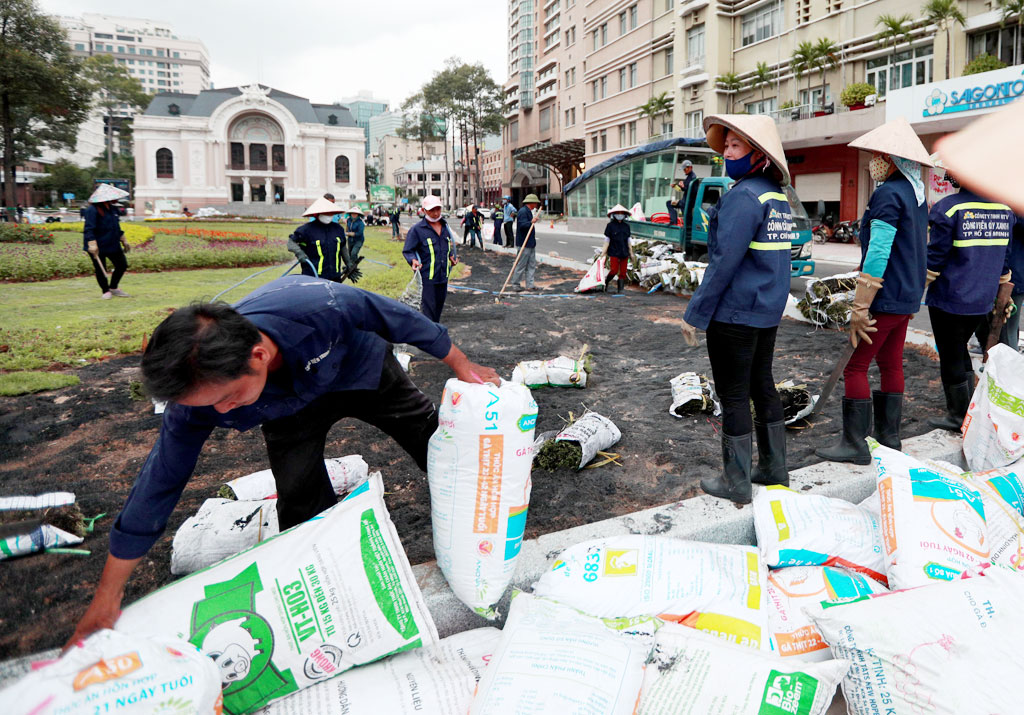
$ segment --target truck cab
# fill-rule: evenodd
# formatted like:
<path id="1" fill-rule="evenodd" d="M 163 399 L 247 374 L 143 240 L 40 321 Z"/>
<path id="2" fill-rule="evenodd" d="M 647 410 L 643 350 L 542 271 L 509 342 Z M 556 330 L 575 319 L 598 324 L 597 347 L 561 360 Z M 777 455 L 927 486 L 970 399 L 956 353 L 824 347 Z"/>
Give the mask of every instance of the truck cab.
<path id="1" fill-rule="evenodd" d="M 690 185 L 680 208 L 680 225 L 670 226 L 665 215 L 654 215 L 652 221 L 629 221 L 633 237 L 646 238 L 674 243 L 682 247 L 690 260 L 706 261 L 709 224 L 709 212 L 735 183 L 731 178 L 722 175 L 694 179 Z M 813 274 L 815 264 L 811 257 L 812 236 L 810 220 L 792 185 L 784 187 L 793 217 L 794 229 L 791 244 L 791 276 L 796 277 Z"/>

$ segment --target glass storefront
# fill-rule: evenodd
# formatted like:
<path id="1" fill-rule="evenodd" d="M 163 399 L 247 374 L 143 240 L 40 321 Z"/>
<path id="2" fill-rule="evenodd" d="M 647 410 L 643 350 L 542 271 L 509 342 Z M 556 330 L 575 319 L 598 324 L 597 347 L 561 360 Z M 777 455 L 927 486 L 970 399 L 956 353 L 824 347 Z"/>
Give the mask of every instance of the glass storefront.
<path id="1" fill-rule="evenodd" d="M 609 209 L 618 203 L 630 209 L 635 203 L 640 202 L 645 214 L 665 211 L 665 205 L 671 194 L 670 184 L 674 176 L 681 178 L 684 174 L 682 164 L 683 160 L 690 160 L 698 177 L 719 176 L 723 174 L 722 160 L 709 149 L 698 147 L 671 147 L 665 150 L 626 158 L 573 186 L 567 195 L 570 215 L 579 218 L 603 218 Z"/>

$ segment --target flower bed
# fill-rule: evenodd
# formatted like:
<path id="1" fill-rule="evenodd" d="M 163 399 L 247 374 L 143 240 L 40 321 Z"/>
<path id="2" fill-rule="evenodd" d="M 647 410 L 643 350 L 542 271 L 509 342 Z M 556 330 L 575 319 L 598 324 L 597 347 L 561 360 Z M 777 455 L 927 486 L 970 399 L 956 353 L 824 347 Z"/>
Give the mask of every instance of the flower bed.
<path id="1" fill-rule="evenodd" d="M 52 244 L 54 240 L 53 234 L 49 230 L 36 226 L 25 224 L 16 224 L 5 222 L 0 222 L 0 243 L 21 243 L 44 244 Z"/>
<path id="2" fill-rule="evenodd" d="M 252 233 L 204 229 L 188 227 L 174 228 L 164 228 L 158 227 L 151 230 L 159 234 L 196 237 L 213 244 L 245 244 L 266 245 L 267 237 Z"/>
<path id="3" fill-rule="evenodd" d="M 129 245 L 133 249 L 143 247 L 151 242 L 154 236 L 154 231 L 148 227 L 127 222 L 121 224 L 121 228 Z M 81 234 L 84 230 L 84 222 L 79 221 L 77 222 L 65 222 L 50 224 L 51 230 L 65 232 L 73 232 Z"/>

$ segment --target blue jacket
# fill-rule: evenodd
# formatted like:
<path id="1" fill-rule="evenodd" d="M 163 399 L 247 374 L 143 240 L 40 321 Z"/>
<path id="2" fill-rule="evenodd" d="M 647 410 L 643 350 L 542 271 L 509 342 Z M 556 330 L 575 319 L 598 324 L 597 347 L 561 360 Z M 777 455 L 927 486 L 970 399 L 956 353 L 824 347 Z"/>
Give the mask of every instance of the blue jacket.
<path id="1" fill-rule="evenodd" d="M 1010 244 L 1009 262 L 1009 266 L 1012 272 L 1011 280 L 1014 284 L 1014 288 L 1012 292 L 1014 296 L 1024 294 L 1024 216 L 1016 216 L 1013 237 Z"/>
<path id="2" fill-rule="evenodd" d="M 425 217 L 411 228 L 407 234 L 402 254 L 410 265 L 415 258 L 422 264 L 421 275 L 423 282 L 440 283 L 447 283 L 451 265 L 448 257 L 457 257 L 455 243 L 450 229 L 444 218 L 440 220 L 442 227 L 441 236 L 436 233 Z"/>
<path id="3" fill-rule="evenodd" d="M 532 248 L 536 246 L 536 230 L 530 233 L 530 226 L 532 225 L 533 213 L 526 205 L 521 207 L 516 215 L 515 247 L 522 246 L 525 240 L 527 248 Z M 525 239 L 529 233 L 529 240 Z"/>
<path id="4" fill-rule="evenodd" d="M 165 409 L 160 434 L 110 532 L 110 554 L 127 560 L 144 555 L 164 531 L 168 519 L 193 471 L 204 443 L 215 427 L 228 427 L 242 432 L 268 421 L 292 415 L 325 394 L 355 390 L 374 390 L 379 382 L 388 342 L 411 344 L 438 358 L 446 357 L 452 345 L 445 328 L 392 299 L 320 279 L 291 275 L 272 281 L 242 299 L 234 307 L 279 347 L 285 364 L 268 382 L 256 403 L 220 414 L 212 407 L 186 407 L 171 402 Z"/>
<path id="5" fill-rule="evenodd" d="M 790 204 L 777 183 L 762 174 L 741 179 L 728 190 L 709 213 L 708 247 L 709 264 L 702 281 L 690 301 L 685 314 L 686 322 L 705 331 L 712 320 L 761 328 L 775 327 L 779 324 L 788 298 L 790 283 L 790 254 L 793 226 Z"/>
<path id="6" fill-rule="evenodd" d="M 861 222 L 860 234 L 862 266 L 870 245 L 870 223 L 875 219 L 883 221 L 896 229 L 886 268 L 882 275 L 883 283 L 870 308 L 871 312 L 905 315 L 918 313 L 925 285 L 927 254 L 927 225 L 928 211 L 925 203 L 918 205 L 912 185 L 898 170 L 877 187 L 870 198 Z"/>
<path id="7" fill-rule="evenodd" d="M 929 287 L 925 304 L 959 315 L 983 315 L 991 310 L 998 290 L 999 278 L 1009 270 L 1010 244 L 1016 219 L 1010 208 L 1003 204 L 989 201 L 966 189 L 961 189 L 958 193 L 944 197 L 933 205 L 928 217 L 930 230 L 927 269 L 941 273 Z"/>
<path id="8" fill-rule="evenodd" d="M 471 231 L 480 231 L 483 217 L 479 212 L 475 213 L 471 211 L 465 214 L 463 222 L 466 228 Z"/>
<path id="9" fill-rule="evenodd" d="M 120 238 L 122 231 L 119 224 L 118 211 L 114 208 L 109 208 L 101 215 L 96 205 L 90 204 L 84 211 L 83 250 L 87 250 L 87 243 L 91 240 L 96 240 L 99 253 L 121 253 Z"/>
<path id="10" fill-rule="evenodd" d="M 618 221 L 613 219 L 605 226 L 604 235 L 608 242 L 608 256 L 619 258 L 628 258 L 630 254 L 630 244 L 631 230 L 629 224 L 624 221 Z"/>
<path id="11" fill-rule="evenodd" d="M 317 220 L 300 225 L 290 237 L 302 250 L 315 267 L 317 276 L 338 282 L 344 269 L 350 261 L 344 228 L 338 223 L 324 224 Z M 301 267 L 303 275 L 313 275 L 308 263 L 302 262 Z"/>
<path id="12" fill-rule="evenodd" d="M 350 240 L 350 244 L 353 241 L 357 241 L 361 244 L 365 239 L 365 223 L 361 217 L 357 217 L 347 219 L 346 224 L 346 230 L 355 234 Z"/>
<path id="13" fill-rule="evenodd" d="M 503 222 L 506 223 L 513 221 L 516 215 L 515 207 L 510 203 L 506 203 L 503 209 Z"/>

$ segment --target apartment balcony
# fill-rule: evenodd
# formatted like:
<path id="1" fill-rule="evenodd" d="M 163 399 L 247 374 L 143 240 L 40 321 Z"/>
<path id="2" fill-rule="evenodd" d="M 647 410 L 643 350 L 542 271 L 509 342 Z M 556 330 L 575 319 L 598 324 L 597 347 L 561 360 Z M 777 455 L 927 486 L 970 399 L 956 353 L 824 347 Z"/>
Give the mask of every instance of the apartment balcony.
<path id="1" fill-rule="evenodd" d="M 885 103 L 877 103 L 873 106 L 855 111 L 838 104 L 833 107 L 834 111 L 826 114 L 819 105 L 800 105 L 796 107 L 777 110 L 770 115 L 775 119 L 785 150 L 816 146 L 845 144 L 885 122 Z"/>

